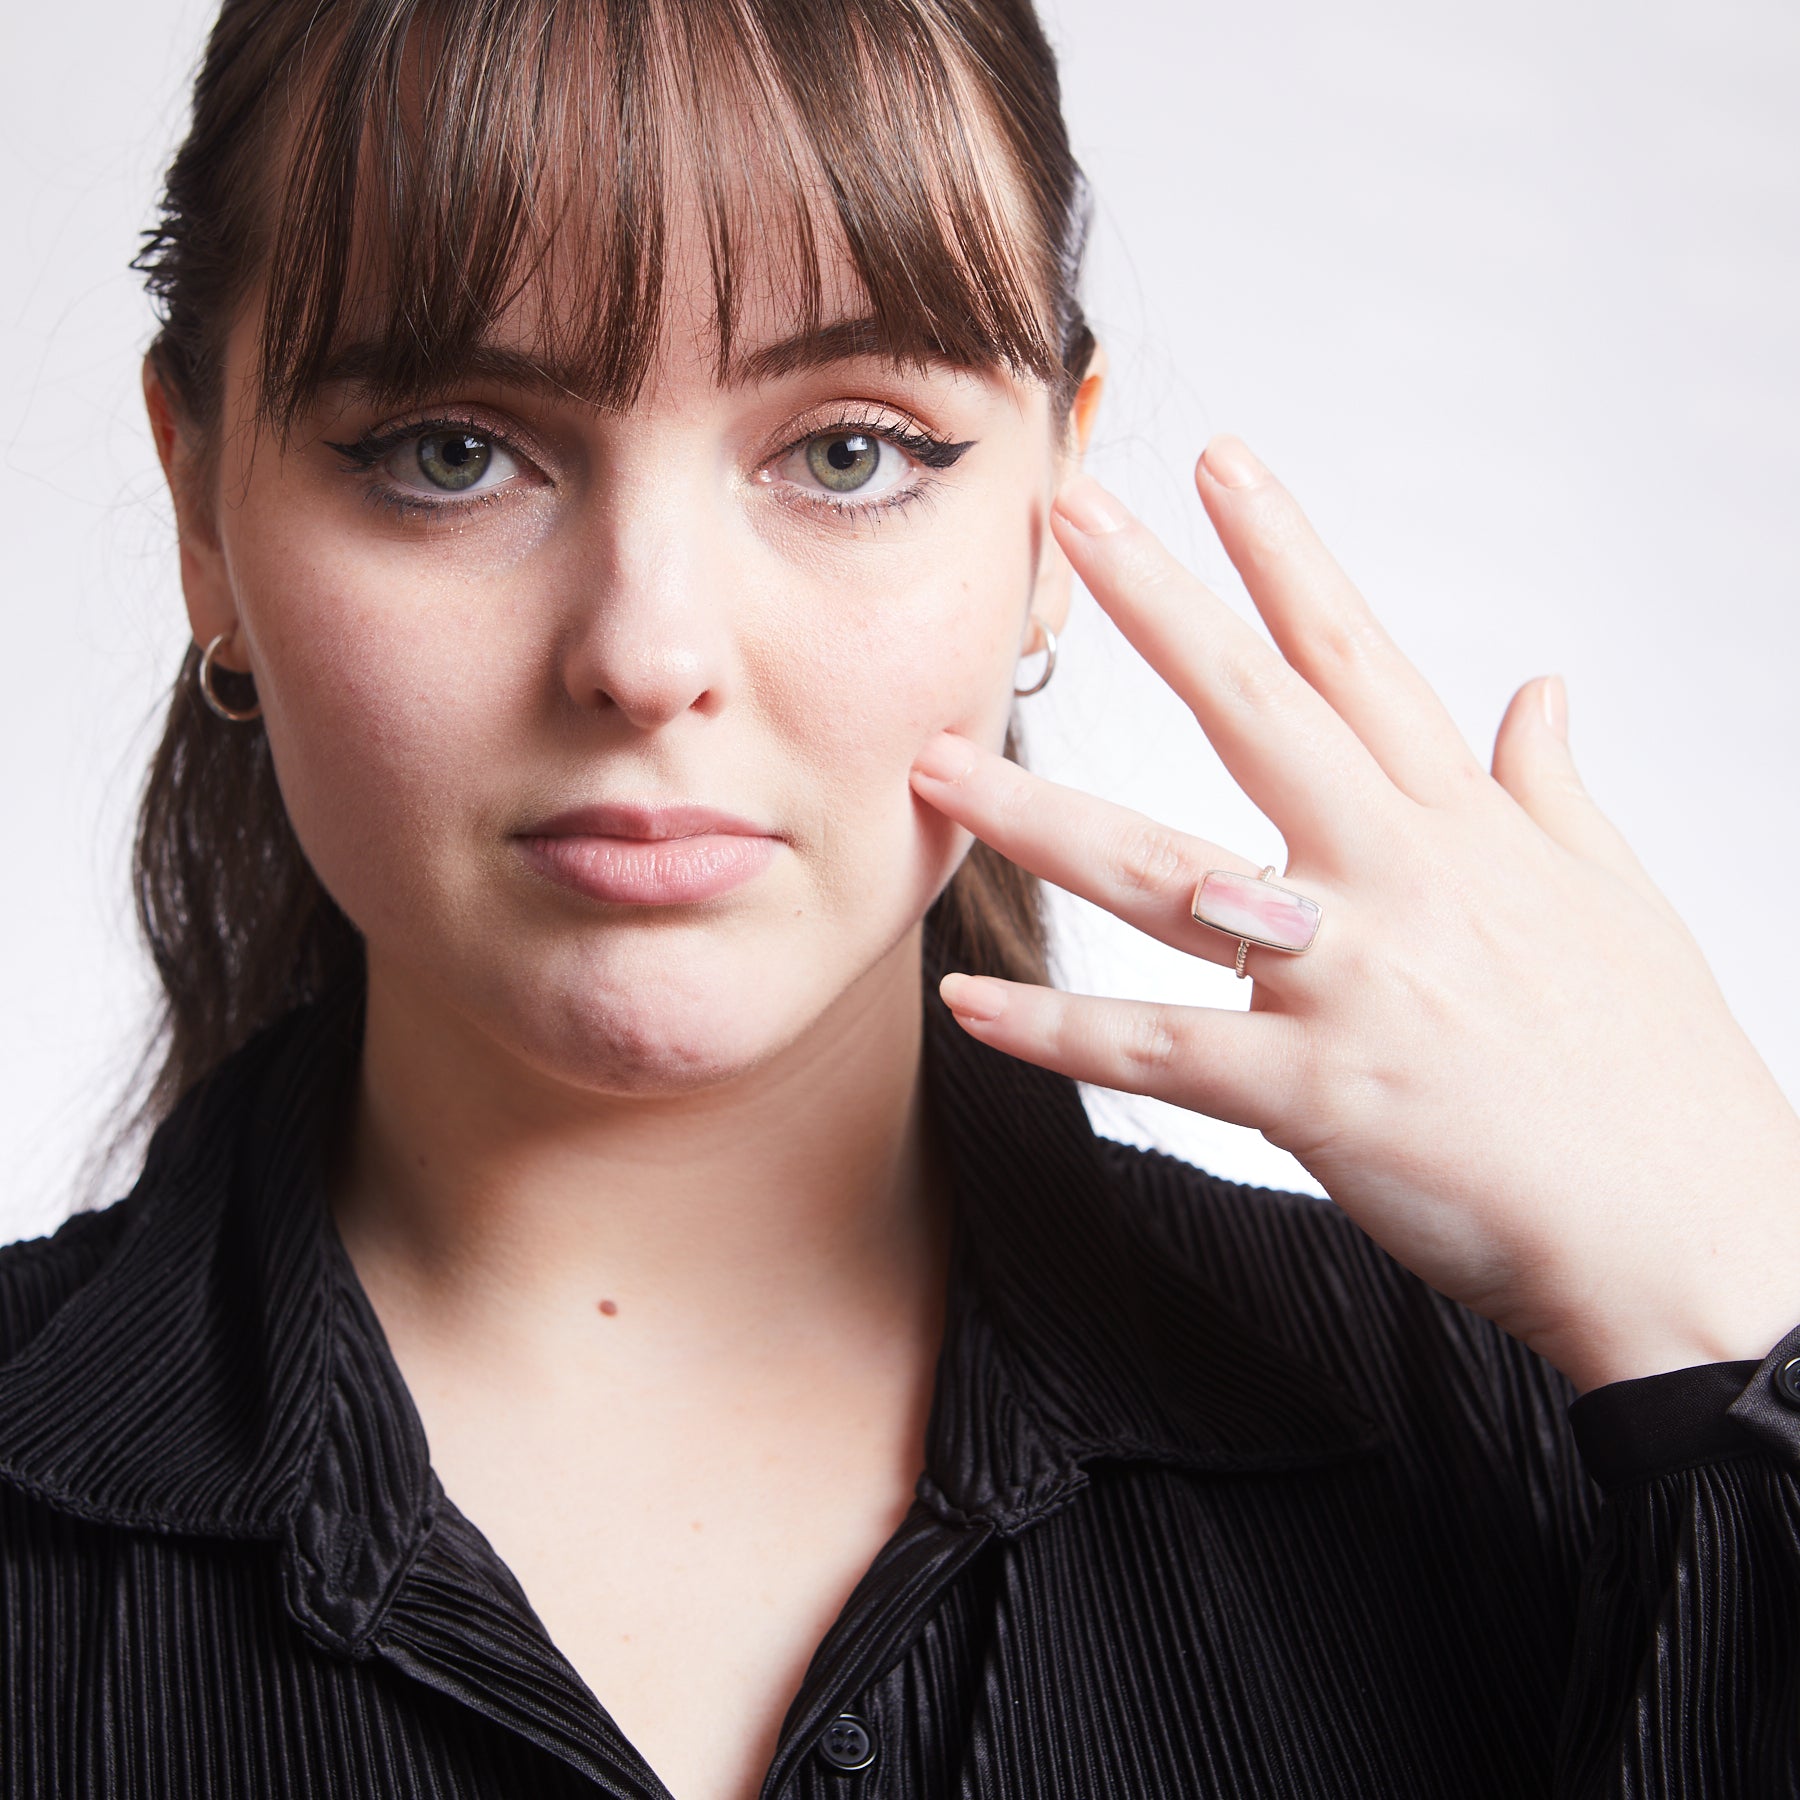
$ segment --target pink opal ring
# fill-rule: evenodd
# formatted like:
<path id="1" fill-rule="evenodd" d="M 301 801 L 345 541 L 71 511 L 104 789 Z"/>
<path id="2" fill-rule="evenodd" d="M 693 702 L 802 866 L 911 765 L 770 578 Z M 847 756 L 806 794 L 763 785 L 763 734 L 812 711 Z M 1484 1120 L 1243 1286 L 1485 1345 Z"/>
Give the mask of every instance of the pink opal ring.
<path id="1" fill-rule="evenodd" d="M 1205 872 L 1195 890 L 1190 911 L 1195 921 L 1238 938 L 1235 973 L 1243 979 L 1248 948 L 1253 944 L 1293 954 L 1302 954 L 1314 943 L 1322 918 L 1320 906 L 1311 898 L 1271 882 L 1274 866 L 1268 865 L 1254 878 L 1218 868 Z"/>

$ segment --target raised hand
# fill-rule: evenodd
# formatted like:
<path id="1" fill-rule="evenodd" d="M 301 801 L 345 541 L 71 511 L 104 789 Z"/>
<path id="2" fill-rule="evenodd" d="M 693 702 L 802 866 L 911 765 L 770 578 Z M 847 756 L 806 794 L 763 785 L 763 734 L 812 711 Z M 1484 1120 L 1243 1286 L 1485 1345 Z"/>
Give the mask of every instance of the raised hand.
<path id="1" fill-rule="evenodd" d="M 1053 529 L 1078 574 L 1137 650 L 1188 706 L 1235 779 L 1284 836 L 1289 862 L 1274 877 L 1323 909 L 1316 940 L 1303 954 L 1249 948 L 1250 1012 L 1106 999 L 981 977 L 947 975 L 942 996 L 966 1030 L 1006 1052 L 1095 1084 L 1146 1094 L 1257 1129 L 1300 1161 L 1363 1228 L 1419 1276 L 1528 1343 L 1582 1387 L 1706 1361 L 1761 1357 L 1800 1320 L 1800 1122 L 1731 1015 L 1693 939 L 1582 786 L 1568 751 L 1561 681 L 1539 678 L 1514 694 L 1485 770 L 1426 681 L 1389 638 L 1286 491 L 1234 438 L 1212 442 L 1195 471 L 1200 496 L 1277 649 L 1190 574 L 1099 484 L 1080 476 L 1059 495 Z M 944 733 L 927 744 L 912 772 L 916 794 L 1014 861 L 1183 951 L 1232 965 L 1239 941 L 1191 916 L 1196 885 L 1210 868 L 1257 876 L 1257 864 L 1129 810 L 1037 777 L 967 739 Z"/>

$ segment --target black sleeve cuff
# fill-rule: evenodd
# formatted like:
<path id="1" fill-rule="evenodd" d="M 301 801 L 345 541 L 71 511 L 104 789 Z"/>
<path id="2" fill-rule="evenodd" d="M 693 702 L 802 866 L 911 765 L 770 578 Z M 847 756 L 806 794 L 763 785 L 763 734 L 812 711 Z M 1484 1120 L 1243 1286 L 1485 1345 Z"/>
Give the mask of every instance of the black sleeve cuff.
<path id="1" fill-rule="evenodd" d="M 1606 1490 L 1687 1467 L 1762 1450 L 1800 1471 L 1800 1327 L 1794 1328 L 1761 1362 L 1745 1361 L 1705 1364 L 1602 1385 L 1572 1401 L 1568 1414 L 1578 1450 L 1591 1477 Z"/>

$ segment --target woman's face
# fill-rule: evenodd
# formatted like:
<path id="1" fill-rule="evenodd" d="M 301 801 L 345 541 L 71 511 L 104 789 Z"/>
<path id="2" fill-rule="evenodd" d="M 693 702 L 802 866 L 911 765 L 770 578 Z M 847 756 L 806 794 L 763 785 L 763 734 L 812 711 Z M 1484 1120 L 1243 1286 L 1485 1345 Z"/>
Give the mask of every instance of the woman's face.
<path id="1" fill-rule="evenodd" d="M 196 641 L 238 629 L 221 663 L 253 672 L 284 800 L 311 866 L 367 941 L 372 987 L 448 1024 L 471 1026 L 544 1072 L 598 1092 L 669 1092 L 731 1077 L 790 1045 L 856 984 L 910 951 L 910 934 L 967 849 L 968 836 L 912 797 L 907 772 L 920 742 L 944 727 L 1000 745 L 1018 657 L 1037 643 L 1029 613 L 1063 624 L 1068 574 L 1046 526 L 1064 438 L 1043 388 L 1007 377 L 833 356 L 790 340 L 794 319 L 775 283 L 753 283 L 739 338 L 753 366 L 741 383 L 716 380 L 704 253 L 689 241 L 671 263 L 672 302 L 657 366 L 633 409 L 611 414 L 489 369 L 399 410 L 373 408 L 348 384 L 326 391 L 285 448 L 248 428 L 249 309 L 228 342 L 227 425 L 208 515 L 183 521 L 184 578 Z M 657 848 L 617 836 L 695 830 L 674 808 L 710 809 L 740 823 Z M 520 347 L 523 307 L 495 332 L 498 348 Z M 827 321 L 858 315 L 842 275 Z M 559 817 L 582 807 L 622 809 L 586 822 Z"/>

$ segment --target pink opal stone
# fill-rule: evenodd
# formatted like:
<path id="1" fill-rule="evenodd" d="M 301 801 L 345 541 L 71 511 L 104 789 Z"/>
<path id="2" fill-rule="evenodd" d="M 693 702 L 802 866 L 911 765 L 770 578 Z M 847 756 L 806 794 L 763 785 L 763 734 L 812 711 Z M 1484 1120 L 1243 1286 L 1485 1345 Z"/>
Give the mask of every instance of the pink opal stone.
<path id="1" fill-rule="evenodd" d="M 1220 870 L 1207 871 L 1195 895 L 1192 911 L 1196 920 L 1251 943 L 1297 953 L 1308 948 L 1316 935 L 1321 919 L 1321 908 L 1312 899 L 1263 879 Z"/>

